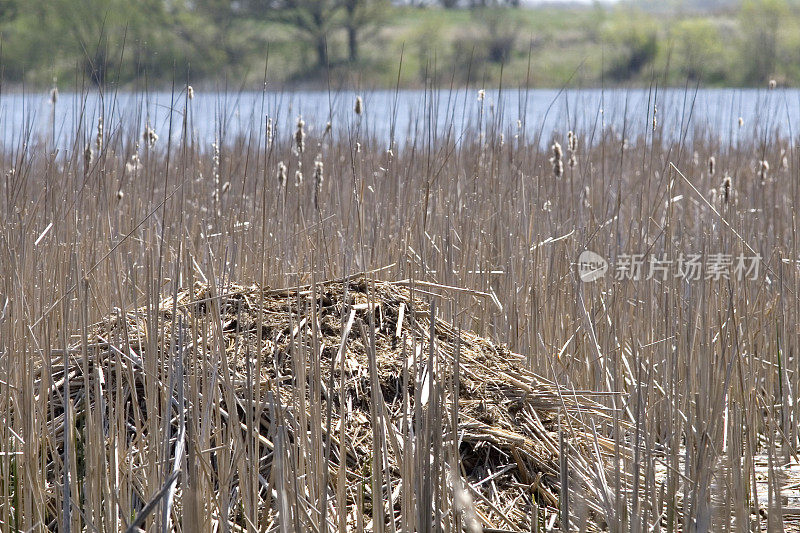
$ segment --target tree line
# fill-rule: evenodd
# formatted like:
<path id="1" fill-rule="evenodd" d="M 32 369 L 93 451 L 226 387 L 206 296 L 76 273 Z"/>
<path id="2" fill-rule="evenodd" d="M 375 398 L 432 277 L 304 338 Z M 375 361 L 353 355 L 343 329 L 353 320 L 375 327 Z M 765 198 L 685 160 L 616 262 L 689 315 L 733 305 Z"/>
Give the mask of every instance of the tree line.
<path id="1" fill-rule="evenodd" d="M 687 79 L 709 85 L 762 85 L 769 78 L 786 85 L 800 83 L 800 6 L 787 0 L 742 0 L 734 5 L 727 0 L 706 0 L 716 6 L 713 12 L 662 11 L 666 3 L 645 2 L 575 7 L 516 7 L 520 0 L 136 0 L 0 0 L 0 80 L 42 86 L 57 78 L 59 85 L 155 82 L 163 87 L 172 79 L 185 76 L 194 81 L 232 79 L 249 88 L 259 83 L 266 60 L 270 66 L 269 78 L 277 83 L 321 85 L 332 76 L 344 84 L 365 79 L 371 86 L 424 86 L 427 76 L 444 66 L 456 84 L 477 80 L 492 86 L 501 81 L 555 87 L 570 78 L 583 85 L 606 83 L 647 83 L 655 70 L 664 73 L 665 84 L 683 84 Z M 403 72 L 397 73 L 402 54 Z"/>
<path id="2" fill-rule="evenodd" d="M 133 55 L 138 72 L 126 72 L 121 77 L 126 78 L 148 72 L 158 77 L 172 63 L 193 63 L 202 75 L 207 65 L 234 65 L 255 48 L 266 50 L 270 38 L 262 29 L 264 24 L 291 28 L 300 40 L 311 43 L 315 51 L 317 67 L 324 68 L 329 64 L 328 39 L 338 32 L 346 34 L 348 62 L 358 62 L 363 33 L 382 24 L 390 0 L 138 0 L 134 2 L 127 0 L 0 0 L 0 30 L 7 46 L 3 68 L 5 76 L 12 79 L 23 78 L 26 71 L 51 62 L 53 72 L 60 71 L 58 62 L 77 57 L 91 80 L 100 84 Z"/>

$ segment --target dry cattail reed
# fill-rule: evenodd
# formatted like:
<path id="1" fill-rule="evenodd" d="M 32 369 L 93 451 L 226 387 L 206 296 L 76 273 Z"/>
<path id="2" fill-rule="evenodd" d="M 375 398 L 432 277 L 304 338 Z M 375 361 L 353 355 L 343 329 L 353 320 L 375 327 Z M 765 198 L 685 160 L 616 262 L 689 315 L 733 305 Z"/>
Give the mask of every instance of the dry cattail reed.
<path id="1" fill-rule="evenodd" d="M 722 183 L 721 190 L 721 194 L 723 202 L 727 205 L 727 204 L 731 203 L 733 191 L 732 188 L 732 180 L 730 176 L 726 175 L 725 176 Z"/>
<path id="2" fill-rule="evenodd" d="M 104 127 L 104 121 L 102 115 L 98 119 L 97 131 L 95 143 L 96 148 L 98 153 L 102 152 L 103 147 Z"/>
<path id="3" fill-rule="evenodd" d="M 135 174 L 141 167 L 141 163 L 140 163 L 138 154 L 135 152 L 130 156 L 130 161 L 126 162 L 125 167 L 126 173 L 131 174 Z"/>
<path id="4" fill-rule="evenodd" d="M 305 127 L 305 122 L 302 117 L 298 117 L 296 130 L 294 138 L 296 147 L 298 154 L 302 155 L 304 151 L 305 145 L 305 138 L 306 134 L 304 129 Z"/>
<path id="5" fill-rule="evenodd" d="M 360 116 L 362 114 L 363 110 L 363 101 L 361 96 L 357 96 L 355 102 L 354 110 L 355 114 Z"/>
<path id="6" fill-rule="evenodd" d="M 148 122 L 145 127 L 143 134 L 143 138 L 145 145 L 151 148 L 155 145 L 159 137 L 155 131 Z"/>
<path id="7" fill-rule="evenodd" d="M 279 187 L 284 187 L 287 182 L 287 168 L 283 161 L 280 161 L 278 164 L 277 178 Z"/>
<path id="8" fill-rule="evenodd" d="M 477 533 L 483 531 L 483 527 L 479 521 L 471 494 L 466 490 L 459 481 L 454 491 L 454 505 L 456 510 L 463 518 L 463 529 L 470 533 Z"/>
<path id="9" fill-rule="evenodd" d="M 324 180 L 324 163 L 320 160 L 318 158 L 315 162 L 314 177 L 316 187 L 320 187 Z"/>
<path id="10" fill-rule="evenodd" d="M 221 193 L 220 184 L 220 151 L 218 139 L 215 139 L 214 143 L 212 143 L 213 153 L 212 162 L 213 160 L 212 176 L 214 185 L 212 194 L 215 205 L 220 199 Z M 216 208 L 218 214 L 220 213 L 218 205 Z"/>
<path id="11" fill-rule="evenodd" d="M 314 198 L 315 204 L 316 209 L 319 209 L 319 196 L 321 189 L 322 184 L 324 180 L 324 164 L 320 159 L 316 159 L 314 167 L 314 178 L 315 194 Z"/>
<path id="12" fill-rule="evenodd" d="M 576 157 L 578 144 L 578 140 L 577 135 L 570 131 L 568 133 L 568 142 L 569 164 L 570 168 L 574 168 L 577 164 L 577 159 Z"/>
<path id="13" fill-rule="evenodd" d="M 92 147 L 90 143 L 88 143 L 85 148 L 84 153 L 84 167 L 87 172 L 92 163 L 94 159 L 94 153 Z"/>
<path id="14" fill-rule="evenodd" d="M 715 158 L 714 156 L 710 156 L 708 160 L 708 172 L 709 176 L 714 176 L 715 172 Z"/>
<path id="15" fill-rule="evenodd" d="M 214 180 L 215 185 L 219 185 L 220 171 L 220 154 L 219 141 L 215 139 L 214 143 L 212 143 L 213 153 L 212 161 L 213 165 L 212 175 Z"/>
<path id="16" fill-rule="evenodd" d="M 709 198 L 708 199 L 709 203 L 716 208 L 720 206 L 718 206 L 719 191 L 715 188 L 711 188 L 708 193 Z"/>
<path id="17" fill-rule="evenodd" d="M 57 87 L 54 86 L 51 90 L 50 95 L 50 104 L 54 106 L 55 106 L 57 102 L 59 97 L 59 93 Z"/>
<path id="18" fill-rule="evenodd" d="M 768 178 L 769 167 L 769 163 L 765 160 L 761 160 L 759 164 L 758 176 L 762 185 L 765 184 Z"/>
<path id="19" fill-rule="evenodd" d="M 194 90 L 192 86 L 188 84 L 187 89 L 187 96 L 189 100 L 192 100 L 194 97 Z"/>
<path id="20" fill-rule="evenodd" d="M 303 180 L 303 176 L 302 171 L 298 169 L 295 173 L 295 186 L 299 188 L 302 184 Z"/>
<path id="21" fill-rule="evenodd" d="M 563 155 L 561 146 L 558 142 L 554 142 L 552 146 L 552 157 L 549 159 L 553 166 L 553 172 L 556 178 L 561 178 L 563 174 L 564 167 L 563 166 Z"/>

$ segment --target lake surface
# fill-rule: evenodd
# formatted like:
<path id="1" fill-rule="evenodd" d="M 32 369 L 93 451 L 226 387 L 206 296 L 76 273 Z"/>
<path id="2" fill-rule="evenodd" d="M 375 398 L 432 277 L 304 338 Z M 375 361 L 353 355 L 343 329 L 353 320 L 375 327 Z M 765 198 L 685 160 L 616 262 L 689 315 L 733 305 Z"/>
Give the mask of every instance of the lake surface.
<path id="1" fill-rule="evenodd" d="M 486 136 L 510 136 L 522 134 L 547 146 L 554 138 L 563 139 L 569 129 L 580 133 L 582 143 L 592 143 L 604 126 L 629 139 L 652 133 L 654 108 L 658 126 L 666 142 L 700 134 L 727 145 L 757 134 L 760 138 L 767 132 L 795 138 L 800 119 L 800 89 L 709 89 L 553 90 L 487 90 L 482 101 L 477 90 L 437 91 L 374 91 L 361 93 L 365 107 L 360 117 L 353 112 L 357 92 L 272 92 L 206 93 L 195 90 L 193 99 L 187 100 L 185 90 L 179 93 L 135 93 L 97 94 L 61 93 L 55 105 L 51 104 L 50 93 L 4 94 L 0 97 L 0 140 L 5 148 L 18 147 L 24 142 L 33 147 L 56 145 L 63 154 L 83 146 L 95 136 L 98 116 L 105 116 L 105 135 L 124 135 L 134 143 L 148 122 L 159 135 L 162 148 L 171 130 L 174 142 L 182 139 L 184 114 L 192 140 L 209 144 L 219 137 L 228 141 L 240 135 L 262 142 L 267 116 L 273 120 L 276 139 L 290 143 L 298 116 L 303 116 L 309 134 L 322 133 L 330 120 L 333 135 L 373 139 L 388 146 L 393 138 L 398 147 L 450 134 L 457 142 L 481 132 Z M 81 131 L 79 143 L 74 141 L 76 131 Z"/>

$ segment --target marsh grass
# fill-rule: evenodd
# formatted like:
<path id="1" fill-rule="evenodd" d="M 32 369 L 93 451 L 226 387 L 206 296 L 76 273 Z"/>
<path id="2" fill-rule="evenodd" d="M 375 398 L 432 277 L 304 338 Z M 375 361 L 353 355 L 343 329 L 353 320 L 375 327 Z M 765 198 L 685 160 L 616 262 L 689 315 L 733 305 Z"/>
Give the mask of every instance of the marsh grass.
<path id="1" fill-rule="evenodd" d="M 425 531 L 475 526 L 474 506 L 484 509 L 486 531 L 608 528 L 613 531 L 779 531 L 798 507 L 787 499 L 797 463 L 800 312 L 796 215 L 799 177 L 794 143 L 762 124 L 723 146 L 701 129 L 693 141 L 667 142 L 654 110 L 639 110 L 647 134 L 630 140 L 609 129 L 564 127 L 581 138 L 580 161 L 564 169 L 559 142 L 577 148 L 558 131 L 546 140 L 504 126 L 503 113 L 479 93 L 480 121 L 458 133 L 426 115 L 407 142 L 391 144 L 368 136 L 370 113 L 381 113 L 368 105 L 318 136 L 299 117 L 295 131 L 256 131 L 229 139 L 222 128 L 214 146 L 204 146 L 191 133 L 191 96 L 175 97 L 173 119 L 156 133 L 150 123 L 117 123 L 109 112 L 97 132 L 77 130 L 72 149 L 54 154 L 49 140 L 27 137 L 0 153 L 0 414 L 0 522 L 5 530 L 116 531 L 128 529 L 202 531 Z M 348 403 L 332 372 L 324 379 L 316 304 L 299 300 L 285 310 L 295 354 L 285 375 L 267 376 L 263 354 L 246 353 L 238 370 L 228 356 L 244 334 L 212 313 L 202 321 L 178 311 L 178 292 L 203 284 L 216 296 L 238 285 L 317 291 L 322 282 L 364 272 L 377 281 L 413 280 L 413 295 L 430 303 L 430 317 L 503 344 L 519 355 L 519 372 L 540 375 L 556 387 L 556 412 L 580 391 L 592 391 L 607 416 L 563 411 L 553 419 L 563 426 L 537 438 L 552 439 L 562 469 L 554 484 L 560 504 L 523 490 L 518 500 L 504 501 L 497 485 L 532 485 L 518 458 L 487 443 L 482 453 L 496 458 L 466 480 L 458 471 L 465 423 L 457 410 L 461 364 L 426 367 L 434 378 L 425 409 L 417 369 L 399 368 L 398 420 L 387 416 L 387 406 L 367 392 L 379 390 L 374 324 L 349 324 L 368 357 L 365 387 L 372 457 L 359 457 L 360 482 L 327 461 L 347 455 L 345 425 L 336 423 Z M 720 253 L 763 257 L 756 279 L 684 279 L 671 275 L 638 280 L 578 281 L 574 262 L 588 248 L 617 265 L 624 254 L 643 254 L 643 259 Z M 123 328 L 106 345 L 125 348 L 97 365 L 97 325 L 133 315 L 141 336 Z M 721 195 L 737 199 L 715 204 L 705 192 L 721 186 L 706 161 L 727 177 Z M 137 359 L 139 377 L 127 381 L 112 377 L 127 359 Z M 578 430 L 597 437 L 593 444 L 575 449 L 569 438 Z M 396 443 L 405 467 L 390 467 L 386 451 Z M 578 467 L 596 474 L 589 489 L 576 482 Z M 280 378 L 296 385 L 289 398 L 276 398 Z M 339 402 L 313 402 L 327 391 L 342 393 Z M 435 353 L 433 342 L 419 335 L 421 353 Z M 319 169 L 318 179 L 302 181 L 302 168 Z M 764 161 L 788 161 L 767 176 Z M 609 442 L 612 460 L 600 452 L 600 442 Z M 285 186 L 290 172 L 298 176 L 295 187 Z M 272 450 L 258 440 L 268 433 Z M 261 428 L 263 411 L 272 425 Z"/>

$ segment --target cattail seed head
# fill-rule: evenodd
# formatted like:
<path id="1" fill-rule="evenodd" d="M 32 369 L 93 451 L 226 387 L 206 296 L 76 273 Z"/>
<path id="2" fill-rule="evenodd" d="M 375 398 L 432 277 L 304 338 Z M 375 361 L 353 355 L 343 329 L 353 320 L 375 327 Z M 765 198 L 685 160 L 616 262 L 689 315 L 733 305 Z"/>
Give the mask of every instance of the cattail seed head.
<path id="1" fill-rule="evenodd" d="M 363 111 L 363 101 L 361 96 L 357 96 L 355 102 L 354 110 L 356 115 L 361 115 Z"/>
<path id="2" fill-rule="evenodd" d="M 218 187 L 220 179 L 220 164 L 221 158 L 220 151 L 219 142 L 216 138 L 213 144 L 212 142 L 213 154 L 212 160 L 213 164 L 212 174 L 215 186 L 215 188 Z"/>
<path id="3" fill-rule="evenodd" d="M 192 100 L 194 97 L 194 90 L 192 86 L 188 84 L 187 89 L 187 96 L 189 100 Z"/>
<path id="4" fill-rule="evenodd" d="M 473 500 L 470 493 L 464 487 L 458 487 L 454 495 L 454 502 L 455 510 L 462 515 L 464 530 L 470 533 L 479 533 L 484 530 L 478 518 Z"/>
<path id="5" fill-rule="evenodd" d="M 715 158 L 714 156 L 710 156 L 708 160 L 708 170 L 709 176 L 713 176 L 715 173 Z"/>
<path id="6" fill-rule="evenodd" d="M 563 155 L 561 146 L 558 142 L 554 142 L 552 146 L 553 159 L 558 160 L 562 159 L 562 155 Z"/>
<path id="7" fill-rule="evenodd" d="M 271 117 L 267 117 L 266 126 L 266 134 L 267 142 L 270 146 L 271 145 L 273 140 L 273 120 Z"/>
<path id="8" fill-rule="evenodd" d="M 563 172 L 564 168 L 562 160 L 558 160 L 554 162 L 553 170 L 554 174 L 554 176 L 558 179 L 559 179 L 563 176 Z"/>
<path id="9" fill-rule="evenodd" d="M 315 208 L 319 210 L 319 198 L 322 184 L 324 180 L 324 166 L 322 161 L 318 158 L 315 162 L 314 175 L 314 198 Z"/>
<path id="10" fill-rule="evenodd" d="M 90 167 L 93 161 L 94 155 L 91 144 L 90 143 L 86 145 L 84 152 L 84 163 L 86 171 Z"/>
<path id="11" fill-rule="evenodd" d="M 59 97 L 59 93 L 57 87 L 54 86 L 51 90 L 50 95 L 50 101 L 51 105 L 55 106 L 57 102 Z"/>
<path id="12" fill-rule="evenodd" d="M 154 129 L 150 126 L 149 121 L 145 127 L 143 134 L 143 139 L 145 143 L 148 147 L 153 147 L 159 138 Z"/>
<path id="13" fill-rule="evenodd" d="M 287 168 L 283 161 L 280 161 L 278 165 L 277 177 L 278 181 L 279 187 L 285 187 L 287 180 Z"/>
<path id="14" fill-rule="evenodd" d="M 483 102 L 485 98 L 485 91 L 484 89 L 480 89 L 478 92 L 477 99 L 479 102 Z"/>
<path id="15" fill-rule="evenodd" d="M 726 175 L 723 180 L 721 188 L 721 193 L 722 199 L 725 204 L 729 204 L 732 199 L 732 180 L 730 176 Z"/>
<path id="16" fill-rule="evenodd" d="M 300 187 L 303 181 L 303 176 L 302 171 L 298 169 L 295 173 L 295 186 Z"/>
<path id="17" fill-rule="evenodd" d="M 760 160 L 759 167 L 758 176 L 760 180 L 762 185 L 766 183 L 768 176 L 769 168 L 769 163 L 765 160 Z"/>
<path id="18" fill-rule="evenodd" d="M 320 187 L 324 180 L 324 165 L 322 161 L 318 159 L 315 162 L 314 174 L 314 178 L 316 187 Z"/>
<path id="19" fill-rule="evenodd" d="M 742 117 L 740 116 L 738 119 L 738 124 L 740 128 L 744 125 L 744 122 Z"/>
<path id="20" fill-rule="evenodd" d="M 573 152 L 577 151 L 578 139 L 576 133 L 575 135 L 572 131 L 568 131 L 568 150 Z"/>
<path id="21" fill-rule="evenodd" d="M 134 174 L 141 168 L 141 164 L 138 155 L 135 151 L 130 157 L 130 161 L 126 162 L 125 166 L 125 170 L 127 174 Z"/>
<path id="22" fill-rule="evenodd" d="M 770 79 L 769 81 L 768 88 L 771 90 L 775 89 L 777 85 L 777 83 L 775 79 Z"/>
<path id="23" fill-rule="evenodd" d="M 574 168 L 577 164 L 577 158 L 576 156 L 578 144 L 578 139 L 577 135 L 570 131 L 568 133 L 568 144 L 569 160 L 569 164 L 570 168 Z"/>
<path id="24" fill-rule="evenodd" d="M 95 143 L 96 148 L 98 153 L 102 151 L 103 147 L 104 125 L 104 120 L 101 114 L 98 120 L 97 133 Z"/>
<path id="25" fill-rule="evenodd" d="M 324 131 L 323 136 L 330 134 L 332 129 L 332 125 L 330 121 L 329 120 L 326 124 L 325 130 Z"/>
<path id="26" fill-rule="evenodd" d="M 653 132 L 655 132 L 657 128 L 658 123 L 657 114 L 657 105 L 654 105 L 653 111 L 652 128 Z"/>
<path id="27" fill-rule="evenodd" d="M 124 193 L 122 190 L 118 190 L 117 195 L 116 193 L 117 200 L 122 200 L 124 197 Z"/>
<path id="28" fill-rule="evenodd" d="M 553 164 L 553 172 L 556 178 L 561 178 L 563 174 L 563 163 L 562 159 L 563 155 L 562 149 L 560 144 L 556 141 L 552 146 L 552 156 L 549 161 Z"/>
<path id="29" fill-rule="evenodd" d="M 295 142 L 298 153 L 302 154 L 304 152 L 305 142 L 305 137 L 306 135 L 304 130 L 305 122 L 302 117 L 298 117 L 297 126 L 295 134 Z"/>

